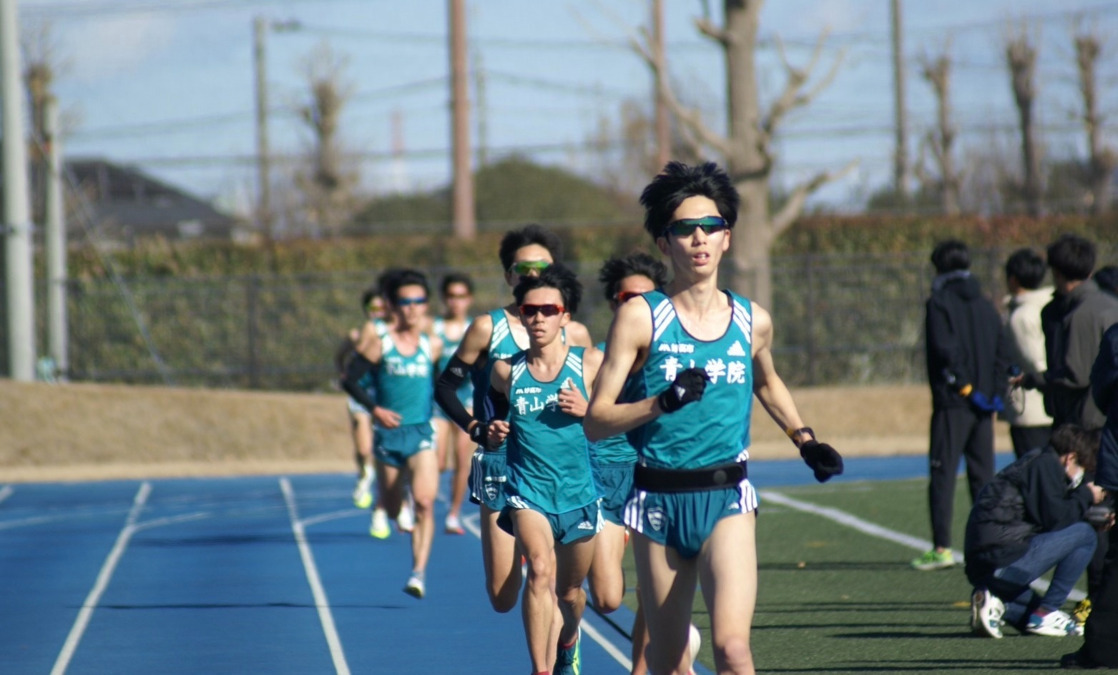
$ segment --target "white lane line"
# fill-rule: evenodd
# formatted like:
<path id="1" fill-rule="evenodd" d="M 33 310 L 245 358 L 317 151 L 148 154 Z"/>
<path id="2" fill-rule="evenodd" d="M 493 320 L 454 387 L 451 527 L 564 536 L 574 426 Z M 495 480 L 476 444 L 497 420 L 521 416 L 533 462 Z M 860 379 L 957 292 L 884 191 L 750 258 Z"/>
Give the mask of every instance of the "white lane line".
<path id="1" fill-rule="evenodd" d="M 4 485 L 0 490 L 0 502 L 2 502 L 12 495 L 15 490 L 9 485 Z"/>
<path id="2" fill-rule="evenodd" d="M 135 497 L 125 524 L 100 571 L 94 586 L 85 600 L 74 624 L 51 671 L 51 675 L 60 675 L 65 672 L 88 625 L 94 610 L 106 588 L 125 549 L 136 529 L 136 521 L 151 492 L 151 484 L 145 480 L 141 485 Z"/>
<path id="3" fill-rule="evenodd" d="M 288 478 L 282 477 L 279 481 L 288 509 L 293 531 L 315 602 L 320 620 L 330 651 L 336 671 L 339 675 L 349 675 L 350 672 L 331 612 L 329 602 L 319 576 L 312 552 L 306 540 L 304 524 L 299 520 L 292 487 Z"/>
<path id="4" fill-rule="evenodd" d="M 304 528 L 314 525 L 333 520 L 340 519 L 349 518 L 366 515 L 366 510 L 361 510 L 348 509 L 322 514 L 302 520 Z"/>
<path id="5" fill-rule="evenodd" d="M 823 517 L 866 534 L 906 546 L 919 552 L 930 550 L 933 546 L 932 542 L 896 531 L 859 518 L 849 513 L 833 508 L 793 499 L 781 493 L 762 489 L 760 493 L 761 499 L 769 501 L 803 512 Z M 1042 594 L 1048 589 L 1048 582 L 1042 579 L 1038 579 L 1029 586 L 1036 592 Z M 1073 589 L 1068 597 L 1073 601 L 1079 601 L 1087 596 L 1079 589 Z M 964 563 L 964 556 L 958 552 L 955 556 L 959 563 Z"/>

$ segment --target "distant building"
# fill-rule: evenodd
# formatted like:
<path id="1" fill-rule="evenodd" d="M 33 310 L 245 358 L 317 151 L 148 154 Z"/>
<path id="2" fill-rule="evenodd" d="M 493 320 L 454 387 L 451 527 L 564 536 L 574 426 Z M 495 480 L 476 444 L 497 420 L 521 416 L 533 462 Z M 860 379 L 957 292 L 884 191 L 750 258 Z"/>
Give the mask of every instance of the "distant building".
<path id="1" fill-rule="evenodd" d="M 71 188 L 76 187 L 76 194 L 68 190 L 68 227 L 72 237 L 82 237 L 88 227 L 99 242 L 130 246 L 142 238 L 159 237 L 169 240 L 242 240 L 248 236 L 248 229 L 245 223 L 216 209 L 209 203 L 130 167 L 121 166 L 102 159 L 76 159 L 65 162 L 66 175 Z"/>

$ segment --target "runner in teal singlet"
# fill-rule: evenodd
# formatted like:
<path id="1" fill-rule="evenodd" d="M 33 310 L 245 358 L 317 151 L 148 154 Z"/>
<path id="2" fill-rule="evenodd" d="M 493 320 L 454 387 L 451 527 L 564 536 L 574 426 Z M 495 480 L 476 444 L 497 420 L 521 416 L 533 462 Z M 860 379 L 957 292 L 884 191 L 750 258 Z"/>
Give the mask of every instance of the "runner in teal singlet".
<path id="1" fill-rule="evenodd" d="M 405 270 L 392 277 L 385 290 L 395 321 L 385 334 L 375 339 L 355 357 L 346 375 L 345 389 L 371 409 L 376 429 L 374 443 L 381 500 L 390 515 L 399 514 L 403 500 L 405 479 L 408 475 L 414 506 L 414 526 L 412 532 L 412 572 L 403 590 L 420 599 L 425 595 L 425 571 L 434 535 L 434 502 L 438 485 L 438 469 L 434 450 L 431 420 L 435 363 L 441 354 L 441 341 L 425 334 L 428 285 L 423 273 L 413 270 Z M 375 403 L 356 385 L 370 368 L 373 374 L 376 397 Z"/>
<path id="2" fill-rule="evenodd" d="M 491 387 L 509 401 L 509 419 L 490 422 L 490 440 L 495 443 L 507 438 L 508 476 L 505 492 L 507 500 L 498 521 L 501 528 L 513 534 L 529 565 L 522 601 L 524 629 L 534 673 L 577 675 L 581 672 L 579 636 L 586 595 L 582 588 L 594 554 L 594 537 L 601 527 L 599 496 L 592 469 L 589 449 L 581 422 L 601 358 L 599 350 L 569 345 L 560 336 L 581 299 L 581 288 L 573 271 L 554 263 L 536 277 L 523 279 L 514 289 L 522 323 L 529 333 L 529 348 L 492 365 Z"/>
<path id="3" fill-rule="evenodd" d="M 474 448 L 467 434 L 447 418 L 440 408 L 436 407 L 435 416 L 437 452 L 440 474 L 453 462 L 453 471 L 448 512 L 444 524 L 444 531 L 449 534 L 465 534 L 461 522 L 461 509 L 467 490 L 471 456 Z M 432 321 L 432 333 L 443 341 L 443 353 L 438 364 L 439 374 L 445 369 L 461 341 L 471 321 L 469 312 L 473 297 L 473 285 L 471 279 L 464 274 L 453 273 L 445 275 L 440 286 L 440 293 L 445 309 L 444 314 Z M 465 381 L 458 390 L 459 401 L 472 409 L 473 386 L 471 381 Z"/>
<path id="4" fill-rule="evenodd" d="M 718 288 L 717 271 L 723 254 L 729 249 L 740 199 L 728 175 L 712 163 L 692 167 L 672 161 L 644 190 L 645 226 L 662 254 L 669 258 L 674 278 L 663 289 L 626 302 L 616 314 L 584 426 L 591 441 L 640 428 L 634 489 L 626 506 L 626 522 L 634 532 L 633 542 L 641 599 L 650 639 L 646 654 L 650 672 L 683 674 L 689 670 L 688 629 L 698 578 L 703 578 L 704 598 L 709 613 L 716 670 L 721 673 L 755 673 L 749 636 L 757 591 L 756 493 L 747 476 L 750 406 L 754 395 L 777 424 L 785 429 L 820 482 L 842 472 L 842 458 L 831 446 L 819 443 L 810 429 L 804 426 L 791 395 L 772 363 L 773 326 L 769 313 L 751 301 Z M 617 400 L 630 376 L 636 376 L 644 397 L 633 402 Z"/>
<path id="5" fill-rule="evenodd" d="M 436 389 L 436 402 L 457 425 L 467 431 L 478 448 L 473 457 L 470 476 L 470 500 L 480 504 L 481 512 L 480 522 L 482 549 L 487 591 L 492 607 L 499 612 L 507 612 L 516 606 L 521 580 L 520 554 L 515 550 L 515 540 L 497 526 L 496 521 L 504 502 L 503 491 L 507 455 L 503 448 L 485 449 L 486 426 L 493 414 L 493 402 L 487 399 L 491 362 L 527 348 L 527 332 L 517 318 L 516 304 L 475 317 L 455 354 L 440 377 Z M 500 244 L 499 255 L 506 282 L 511 289 L 522 277 L 536 275 L 561 255 L 561 242 L 555 234 L 537 225 L 529 225 L 506 233 Z M 455 392 L 466 377 L 474 377 L 475 399 L 472 415 L 458 399 Z M 587 346 L 591 344 L 588 332 L 581 324 L 571 321 L 565 330 L 569 344 Z"/>

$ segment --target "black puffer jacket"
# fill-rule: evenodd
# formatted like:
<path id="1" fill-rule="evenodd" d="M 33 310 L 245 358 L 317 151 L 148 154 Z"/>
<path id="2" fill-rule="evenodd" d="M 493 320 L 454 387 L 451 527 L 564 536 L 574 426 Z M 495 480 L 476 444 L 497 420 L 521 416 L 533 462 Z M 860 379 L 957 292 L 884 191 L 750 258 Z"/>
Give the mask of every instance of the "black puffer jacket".
<path id="1" fill-rule="evenodd" d="M 1111 492 L 1118 492 L 1118 323 L 1108 329 L 1103 337 L 1098 354 L 1092 368 L 1090 379 L 1094 400 L 1100 410 L 1106 414 L 1106 422 L 1104 427 L 1098 456 L 1095 483 Z"/>
<path id="2" fill-rule="evenodd" d="M 996 395 L 1004 398 L 1008 379 L 1008 345 L 1000 316 L 992 302 L 983 295 L 978 281 L 972 275 L 955 273 L 936 282 L 926 305 L 926 361 L 934 408 L 965 407 L 969 402 L 957 391 L 967 383 L 990 399 Z"/>
<path id="3" fill-rule="evenodd" d="M 1066 473 L 1055 450 L 1050 446 L 1031 451 L 1001 471 L 981 491 L 969 515 L 965 536 L 966 575 L 973 583 L 999 568 L 1007 565 L 1020 558 L 1026 551 L 1030 541 L 1036 534 L 1057 531 L 1082 520 L 1092 500 L 1092 494 L 1084 483 L 1069 491 Z"/>

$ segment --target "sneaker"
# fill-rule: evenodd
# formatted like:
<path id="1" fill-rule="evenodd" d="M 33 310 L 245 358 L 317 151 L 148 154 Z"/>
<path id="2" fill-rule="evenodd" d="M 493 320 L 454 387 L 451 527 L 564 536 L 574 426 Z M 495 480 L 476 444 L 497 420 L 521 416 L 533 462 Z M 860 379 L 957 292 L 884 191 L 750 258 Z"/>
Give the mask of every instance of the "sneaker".
<path id="1" fill-rule="evenodd" d="M 418 599 L 422 599 L 425 594 L 425 587 L 424 576 L 422 572 L 412 572 L 404 588 L 404 592 Z"/>
<path id="2" fill-rule="evenodd" d="M 444 529 L 447 534 L 460 535 L 465 534 L 465 531 L 457 514 L 448 514 L 445 520 Z"/>
<path id="3" fill-rule="evenodd" d="M 1083 630 L 1069 614 L 1059 610 L 1053 610 L 1042 616 L 1036 613 L 1031 615 L 1026 626 L 1026 632 L 1037 635 L 1057 637 L 1079 636 L 1083 634 Z"/>
<path id="4" fill-rule="evenodd" d="M 361 509 L 369 508 L 372 504 L 373 499 L 372 488 L 374 476 L 370 468 L 366 466 L 361 475 L 358 479 L 353 494 L 353 502 L 355 507 Z"/>
<path id="5" fill-rule="evenodd" d="M 995 638 L 1003 638 L 1001 627 L 1003 624 L 1002 617 L 1005 611 L 1004 603 L 986 589 L 976 588 L 971 596 L 971 629 L 977 635 Z"/>
<path id="6" fill-rule="evenodd" d="M 956 564 L 951 549 L 946 549 L 941 553 L 933 549 L 927 552 L 918 558 L 914 559 L 911 563 L 912 567 L 921 571 L 926 571 L 944 569 L 952 567 Z"/>
<path id="7" fill-rule="evenodd" d="M 696 660 L 701 647 L 702 641 L 701 635 L 697 627 L 692 624 L 689 627 L 689 641 L 688 645 L 691 664 L 695 663 Z M 693 674 L 695 670 L 688 671 Z"/>
<path id="8" fill-rule="evenodd" d="M 1080 626 L 1084 626 L 1091 612 L 1092 606 L 1090 598 L 1085 598 L 1077 603 L 1072 612 L 1072 615 Z"/>
<path id="9" fill-rule="evenodd" d="M 581 633 L 581 628 L 579 628 L 573 646 L 565 647 L 561 645 L 558 647 L 556 663 L 553 671 L 553 675 L 581 675 L 580 651 Z"/>
<path id="10" fill-rule="evenodd" d="M 378 508 L 373 511 L 371 520 L 370 531 L 371 536 L 378 539 L 385 539 L 390 536 L 391 532 L 386 511 L 382 508 Z"/>
<path id="11" fill-rule="evenodd" d="M 400 511 L 396 520 L 398 530 L 403 533 L 410 533 L 414 528 L 414 512 L 412 506 L 410 492 L 406 500 L 401 504 Z"/>

